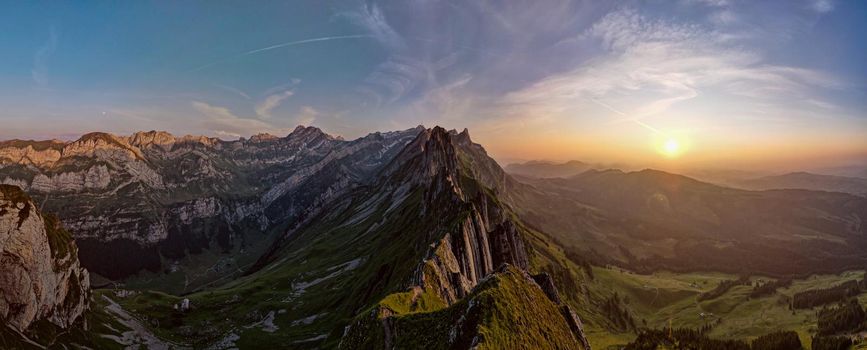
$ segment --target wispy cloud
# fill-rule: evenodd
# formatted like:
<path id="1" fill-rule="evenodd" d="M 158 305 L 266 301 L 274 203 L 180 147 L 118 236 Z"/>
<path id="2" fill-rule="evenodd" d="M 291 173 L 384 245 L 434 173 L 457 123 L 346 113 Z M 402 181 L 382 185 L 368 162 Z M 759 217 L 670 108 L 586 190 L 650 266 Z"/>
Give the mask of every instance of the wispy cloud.
<path id="1" fill-rule="evenodd" d="M 200 71 L 214 66 L 223 63 L 238 59 L 243 57 L 276 49 L 281 48 L 312 43 L 336 40 L 359 39 L 372 37 L 369 35 L 344 35 L 340 36 L 329 36 L 306 39 L 281 43 L 257 49 L 251 50 L 211 62 L 194 68 L 188 71 L 188 73 Z"/>
<path id="2" fill-rule="evenodd" d="M 287 90 L 282 92 L 273 94 L 268 96 L 262 101 L 255 106 L 255 111 L 257 115 L 261 118 L 271 118 L 273 110 L 281 105 L 284 100 L 294 95 L 294 92 L 291 90 Z"/>
<path id="3" fill-rule="evenodd" d="M 725 7 L 730 5 L 730 1 L 728 0 L 682 0 L 683 3 L 690 4 L 698 4 L 705 5 L 711 7 Z"/>
<path id="4" fill-rule="evenodd" d="M 54 26 L 49 27 L 49 35 L 48 39 L 37 51 L 34 56 L 33 66 L 31 73 L 33 80 L 39 85 L 44 85 L 48 83 L 49 77 L 49 67 L 48 62 L 50 57 L 56 50 L 58 39 L 58 35 Z"/>
<path id="5" fill-rule="evenodd" d="M 810 7 L 818 13 L 822 14 L 830 12 L 834 10 L 835 6 L 833 0 L 810 0 Z"/>
<path id="6" fill-rule="evenodd" d="M 233 93 L 245 99 L 250 100 L 251 98 L 248 94 L 241 90 L 227 85 L 219 84 L 214 84 L 214 86 L 219 88 Z"/>
<path id="7" fill-rule="evenodd" d="M 312 106 L 302 106 L 301 110 L 296 119 L 297 124 L 302 125 L 308 126 L 313 124 L 316 119 L 321 113 Z"/>
<path id="8" fill-rule="evenodd" d="M 366 3 L 361 5 L 356 9 L 349 11 L 338 13 L 337 17 L 346 17 L 367 31 L 369 36 L 374 38 L 389 49 L 400 49 L 405 47 L 405 42 L 403 37 L 394 30 L 388 22 L 383 12 L 377 4 L 373 3 Z"/>
<path id="9" fill-rule="evenodd" d="M 302 79 L 295 78 L 291 78 L 288 82 L 275 86 L 269 88 L 262 94 L 266 95 L 270 95 L 287 90 L 300 84 Z"/>
<path id="10" fill-rule="evenodd" d="M 426 76 L 427 71 L 425 63 L 421 61 L 407 57 L 395 56 L 378 66 L 364 81 L 373 91 L 383 94 L 381 99 L 388 103 L 395 102 L 404 96 L 420 83 Z"/>
<path id="11" fill-rule="evenodd" d="M 614 101 L 631 119 L 636 120 L 666 112 L 675 104 L 698 97 L 705 91 L 762 99 L 778 97 L 792 98 L 803 95 L 813 86 L 832 87 L 841 85 L 839 81 L 820 72 L 799 68 L 766 64 L 760 52 L 744 49 L 731 42 L 725 34 L 696 25 L 649 19 L 630 8 L 624 8 L 604 16 L 582 35 L 583 40 L 598 41 L 607 52 L 570 72 L 549 77 L 510 94 L 506 98 L 510 106 L 523 109 L 527 114 L 562 114 L 595 100 Z"/>
<path id="12" fill-rule="evenodd" d="M 201 122 L 202 127 L 218 135 L 237 137 L 247 135 L 251 135 L 262 132 L 267 132 L 279 135 L 287 133 L 292 130 L 288 128 L 280 128 L 261 120 L 240 117 L 235 115 L 228 109 L 224 107 L 216 106 L 200 101 L 192 101 L 191 106 L 205 117 Z"/>

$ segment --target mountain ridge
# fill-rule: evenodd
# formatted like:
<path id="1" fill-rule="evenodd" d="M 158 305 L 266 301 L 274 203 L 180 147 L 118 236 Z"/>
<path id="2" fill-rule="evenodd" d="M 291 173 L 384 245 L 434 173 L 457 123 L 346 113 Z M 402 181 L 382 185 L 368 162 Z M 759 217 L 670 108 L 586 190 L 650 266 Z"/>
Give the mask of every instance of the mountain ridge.
<path id="1" fill-rule="evenodd" d="M 832 175 L 815 174 L 808 172 L 800 171 L 777 175 L 773 175 L 735 181 L 731 184 L 735 187 L 754 190 L 789 189 L 802 189 L 819 191 L 840 192 L 858 195 L 863 197 L 867 197 L 867 179 L 855 177 L 851 177 Z"/>
<path id="2" fill-rule="evenodd" d="M 143 270 L 156 272 L 172 261 L 211 247 L 224 251 L 244 249 L 268 239 L 267 230 L 316 209 L 331 197 L 363 182 L 418 132 L 419 128 L 390 133 L 374 133 L 348 142 L 329 135 L 314 127 L 299 126 L 292 133 L 280 138 L 262 137 L 229 141 L 196 137 L 177 138 L 166 132 L 139 132 L 125 138 L 105 133 L 89 133 L 76 140 L 36 151 L 32 143 L 8 142 L 0 144 L 0 182 L 17 185 L 39 198 L 47 210 L 60 213 L 62 219 L 77 238 L 86 258 L 82 262 L 93 271 L 111 278 L 122 278 Z M 113 258 L 125 256 L 122 264 L 110 264 Z"/>

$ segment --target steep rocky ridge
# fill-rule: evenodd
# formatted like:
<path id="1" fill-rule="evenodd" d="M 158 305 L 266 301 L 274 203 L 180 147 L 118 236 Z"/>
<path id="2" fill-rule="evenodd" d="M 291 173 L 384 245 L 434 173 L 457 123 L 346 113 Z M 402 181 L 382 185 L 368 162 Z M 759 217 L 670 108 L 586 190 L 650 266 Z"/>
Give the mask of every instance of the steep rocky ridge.
<path id="1" fill-rule="evenodd" d="M 87 308 L 90 294 L 88 272 L 79 265 L 76 246 L 70 235 L 62 226 L 56 217 L 42 214 L 30 198 L 18 188 L 10 185 L 0 185 L 0 320 L 19 331 L 25 332 L 36 322 L 44 320 L 63 328 L 68 327 L 78 320 Z"/>
<path id="2" fill-rule="evenodd" d="M 368 313 L 364 313 L 348 329 L 340 346 L 346 348 L 390 348 L 396 344 L 418 336 L 416 332 L 407 332 L 396 325 L 403 314 L 453 312 L 463 307 L 446 307 L 447 312 L 432 306 L 442 303 L 446 306 L 468 301 L 471 310 L 476 303 L 471 294 L 486 294 L 478 285 L 489 277 L 497 280 L 509 277 L 499 274 L 527 270 L 530 265 L 531 254 L 525 244 L 526 235 L 508 207 L 501 203 L 496 193 L 517 184 L 489 157 L 481 146 L 472 142 L 466 129 L 462 133 L 435 128 L 423 133 L 400 154 L 385 172 L 395 184 L 415 183 L 427 188 L 422 205 L 422 211 L 434 213 L 451 220 L 440 225 L 436 234 L 425 236 L 431 245 L 406 286 L 411 291 L 388 296 Z M 488 317 L 471 324 L 443 322 L 451 327 L 450 336 L 423 345 L 427 347 L 467 348 L 503 346 L 502 334 L 483 335 L 482 329 L 494 322 L 503 325 L 511 325 L 520 316 L 499 312 L 499 319 L 493 321 Z M 588 347 L 580 321 L 567 305 L 564 312 L 559 312 L 559 317 L 547 321 L 551 327 L 564 326 L 569 338 L 558 340 L 564 348 Z M 511 308 L 534 307 L 549 303 L 563 304 L 552 283 L 548 289 L 549 300 L 528 302 L 534 305 L 510 305 Z M 523 272 L 519 272 L 533 285 L 526 288 L 544 295 L 538 285 Z M 525 339 L 519 343 L 534 347 L 552 345 L 546 342 L 538 343 Z M 424 307 L 419 308 L 418 301 L 429 298 Z M 480 307 L 481 313 L 492 312 L 486 307 Z M 512 303 L 523 304 L 528 300 L 513 300 Z M 513 270 L 503 269 L 507 265 L 516 266 Z M 412 294 L 401 300 L 400 294 Z M 397 307 L 390 301 L 398 300 Z M 402 313 L 396 309 L 408 309 Z M 531 321 L 531 326 L 539 326 Z"/>
<path id="3" fill-rule="evenodd" d="M 209 249 L 224 251 L 243 249 L 268 239 L 266 232 L 312 215 L 330 199 L 366 181 L 419 132 L 419 128 L 389 133 L 376 133 L 351 141 L 335 138 L 314 127 L 299 127 L 285 137 L 257 136 L 248 140 L 227 141 L 211 138 L 192 136 L 177 137 L 160 131 L 141 132 L 125 137 L 102 133 L 90 133 L 73 142 L 45 141 L 7 141 L 0 144 L 0 182 L 20 186 L 32 195 L 41 208 L 57 213 L 79 242 L 83 265 L 100 274 L 112 278 L 122 278 L 143 269 L 158 271 L 168 262 Z M 118 265 L 113 262 L 119 257 L 124 257 Z"/>
<path id="4" fill-rule="evenodd" d="M 547 293 L 526 271 L 542 274 L 545 260 L 541 252 L 548 244 L 527 229 L 496 196 L 496 189 L 489 188 L 475 177 L 483 171 L 465 167 L 487 161 L 473 158 L 483 153 L 467 153 L 464 147 L 472 144 L 468 135 L 436 128 L 423 131 L 386 161 L 367 183 L 352 187 L 323 204 L 323 209 L 288 227 L 249 273 L 214 289 L 185 295 L 195 307 L 185 314 L 162 315 L 177 299 L 145 294 L 127 302 L 151 317 L 153 323 L 179 325 L 167 331 L 169 339 L 197 347 L 207 347 L 231 339 L 236 346 L 315 348 L 333 348 L 342 343 L 345 348 L 370 348 L 383 344 L 384 334 L 401 329 L 390 325 L 411 313 L 419 317 L 440 312 L 457 315 L 478 302 L 477 315 L 490 315 L 460 327 L 462 343 L 439 337 L 438 347 L 467 348 L 478 335 L 477 344 L 495 345 L 507 340 L 485 330 L 496 324 L 505 325 L 515 333 L 524 325 L 555 331 L 558 339 L 525 338 L 527 345 L 544 344 L 566 348 L 581 348 L 583 336 L 577 316 L 562 311 L 567 302 L 556 293 Z M 429 323 L 431 327 L 451 327 L 448 321 Z M 543 318 L 526 319 L 528 312 Z M 396 337 L 393 344 L 404 344 Z M 219 313 L 219 318 L 205 317 Z M 497 178 L 495 173 L 485 178 Z"/>

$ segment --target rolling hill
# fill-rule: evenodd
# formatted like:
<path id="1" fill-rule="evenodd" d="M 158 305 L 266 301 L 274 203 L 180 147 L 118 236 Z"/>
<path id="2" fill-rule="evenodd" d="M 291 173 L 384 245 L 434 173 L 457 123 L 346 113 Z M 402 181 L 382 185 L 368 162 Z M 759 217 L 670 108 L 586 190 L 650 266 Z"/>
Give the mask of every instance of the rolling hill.
<path id="1" fill-rule="evenodd" d="M 622 263 L 639 270 L 673 269 L 757 273 L 777 275 L 839 272 L 851 268 L 860 268 L 867 264 L 867 255 L 862 248 L 866 242 L 864 219 L 867 215 L 867 202 L 865 198 L 842 193 L 795 190 L 750 191 L 728 188 L 701 182 L 684 176 L 652 170 L 629 172 L 611 171 L 591 171 L 566 179 L 541 179 L 531 181 L 532 189 L 522 188 L 521 192 L 513 195 L 522 199 L 515 206 L 524 220 L 568 246 L 572 246 L 599 259 L 601 263 Z"/>
<path id="2" fill-rule="evenodd" d="M 867 179 L 863 178 L 815 174 L 804 172 L 795 172 L 787 174 L 748 179 L 735 182 L 731 185 L 741 188 L 756 190 L 781 189 L 804 189 L 818 191 L 840 192 L 862 196 L 867 196 Z"/>

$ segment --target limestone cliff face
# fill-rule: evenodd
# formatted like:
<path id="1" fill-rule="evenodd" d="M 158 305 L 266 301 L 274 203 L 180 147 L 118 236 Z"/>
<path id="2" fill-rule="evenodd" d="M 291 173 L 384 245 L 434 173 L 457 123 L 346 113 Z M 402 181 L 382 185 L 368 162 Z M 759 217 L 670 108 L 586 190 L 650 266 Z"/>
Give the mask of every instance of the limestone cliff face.
<path id="1" fill-rule="evenodd" d="M 487 197 L 481 196 L 468 204 L 469 212 L 453 231 L 447 233 L 445 237 L 433 244 L 427 257 L 420 267 L 413 282 L 424 288 L 432 288 L 441 299 L 450 304 L 464 297 L 484 278 L 504 264 L 509 264 L 525 270 L 528 266 L 528 258 L 524 243 L 513 222 L 502 216 L 501 209 L 492 205 Z"/>
<path id="2" fill-rule="evenodd" d="M 528 265 L 528 256 L 521 236 L 505 210 L 477 179 L 476 174 L 470 169 L 473 155 L 465 153 L 461 145 L 471 143 L 466 132 L 459 134 L 436 127 L 420 134 L 395 160 L 385 172 L 391 176 L 394 184 L 412 184 L 426 187 L 423 211 L 442 216 L 444 211 L 457 215 L 457 220 L 449 225 L 443 237 L 433 237 L 437 239 L 431 246 L 427 257 L 419 266 L 411 284 L 433 290 L 444 301 L 450 304 L 464 297 L 485 277 L 492 273 L 503 264 L 509 264 L 525 270 Z"/>
<path id="3" fill-rule="evenodd" d="M 482 282 L 504 271 L 504 266 L 513 266 L 525 275 L 529 265 L 529 257 L 520 229 L 510 213 L 510 209 L 497 198 L 497 191 L 504 191 L 513 182 L 479 145 L 472 143 L 466 130 L 460 133 L 436 128 L 424 132 L 395 160 L 404 162 L 402 166 L 394 165 L 389 171 L 402 181 L 427 186 L 423 210 L 434 215 L 444 215 L 445 233 L 431 244 L 427 256 L 417 269 L 409 284 L 411 288 L 432 292 L 449 305 L 453 305 L 469 297 Z M 558 310 L 562 318 L 556 318 L 557 322 L 564 322 L 577 344 L 575 348 L 590 349 L 581 321 L 571 308 L 560 299 L 558 292 L 548 274 L 535 275 L 531 284 L 541 289 Z M 406 163 L 417 167 L 415 171 L 406 171 Z M 389 322 L 382 322 L 388 332 Z"/>
<path id="4" fill-rule="evenodd" d="M 0 160 L 5 158 L 7 162 L 40 167 L 53 164 L 60 159 L 63 142 L 54 140 L 40 143 L 17 140 L 0 142 Z"/>
<path id="5" fill-rule="evenodd" d="M 72 157 L 76 156 L 85 157 L 95 157 L 120 161 L 127 160 L 141 159 L 145 158 L 140 149 L 139 149 L 128 144 L 125 139 L 108 133 L 95 132 L 84 135 L 78 140 L 65 145 L 62 150 L 62 157 Z"/>
<path id="6" fill-rule="evenodd" d="M 36 321 L 45 320 L 64 328 L 68 327 L 79 318 L 88 306 L 89 290 L 88 272 L 79 265 L 76 246 L 69 233 L 65 231 L 56 217 L 42 215 L 27 195 L 17 187 L 0 184 L 0 319 L 19 330 L 25 330 Z"/>
<path id="7" fill-rule="evenodd" d="M 46 193 L 55 192 L 75 192 L 94 189 L 104 189 L 108 187 L 111 182 L 111 176 L 108 167 L 104 165 L 96 165 L 84 171 L 77 171 L 65 172 L 51 175 L 39 174 L 34 177 L 30 186 L 33 191 Z"/>

